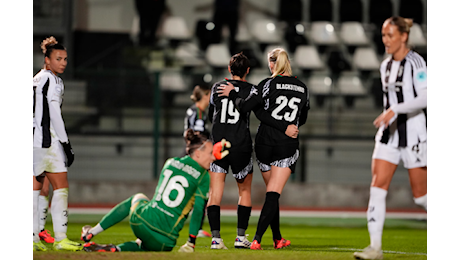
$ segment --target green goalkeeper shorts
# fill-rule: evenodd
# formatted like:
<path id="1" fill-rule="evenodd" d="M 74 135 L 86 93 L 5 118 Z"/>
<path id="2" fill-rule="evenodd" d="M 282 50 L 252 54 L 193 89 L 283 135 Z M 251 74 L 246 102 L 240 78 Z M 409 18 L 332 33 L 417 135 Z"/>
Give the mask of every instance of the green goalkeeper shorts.
<path id="1" fill-rule="evenodd" d="M 176 240 L 166 236 L 155 230 L 159 228 L 157 228 L 152 225 L 150 220 L 155 217 L 153 210 L 148 204 L 149 201 L 144 199 L 139 199 L 131 208 L 130 220 L 130 225 L 136 237 L 142 241 L 141 248 L 146 251 L 171 251 L 176 244 Z"/>

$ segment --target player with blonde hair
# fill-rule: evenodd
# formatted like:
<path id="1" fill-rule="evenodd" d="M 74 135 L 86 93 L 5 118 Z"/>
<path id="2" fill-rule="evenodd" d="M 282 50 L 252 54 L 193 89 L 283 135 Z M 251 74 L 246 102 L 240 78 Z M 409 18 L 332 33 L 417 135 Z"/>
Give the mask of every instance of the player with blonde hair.
<path id="1" fill-rule="evenodd" d="M 383 259 L 382 246 L 382 237 L 386 208 L 386 198 L 391 181 L 401 159 L 408 171 L 414 202 L 418 205 L 427 210 L 427 134 L 426 115 L 423 109 L 427 107 L 427 70 L 426 63 L 420 55 L 410 49 L 407 44 L 412 23 L 411 19 L 400 17 L 391 17 L 384 21 L 382 28 L 382 39 L 387 53 L 392 55 L 382 62 L 380 69 L 382 88 L 384 95 L 384 111 L 372 122 L 378 130 L 375 139 L 375 146 L 372 157 L 372 179 L 367 213 L 368 227 L 370 238 L 370 245 L 361 252 L 354 252 L 355 259 Z"/>

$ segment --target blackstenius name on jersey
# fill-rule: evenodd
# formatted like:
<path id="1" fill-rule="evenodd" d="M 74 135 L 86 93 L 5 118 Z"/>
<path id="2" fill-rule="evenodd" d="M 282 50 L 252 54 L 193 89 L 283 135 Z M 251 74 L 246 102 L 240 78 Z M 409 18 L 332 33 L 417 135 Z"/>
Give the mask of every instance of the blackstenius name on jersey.
<path id="1" fill-rule="evenodd" d="M 296 85 L 290 84 L 276 84 L 276 88 L 278 89 L 289 90 L 297 91 L 303 93 L 305 92 L 304 88 Z"/>

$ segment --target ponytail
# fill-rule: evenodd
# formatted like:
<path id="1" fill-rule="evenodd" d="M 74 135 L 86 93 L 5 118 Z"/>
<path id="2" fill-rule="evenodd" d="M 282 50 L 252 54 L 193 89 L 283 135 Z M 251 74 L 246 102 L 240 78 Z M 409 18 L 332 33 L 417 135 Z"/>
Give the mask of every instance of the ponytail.
<path id="1" fill-rule="evenodd" d="M 274 77 L 281 74 L 285 74 L 292 75 L 292 71 L 289 59 L 288 54 L 284 49 L 280 48 L 275 48 L 275 49 L 271 51 L 268 55 L 269 62 L 274 62 L 274 66 L 271 77 Z"/>

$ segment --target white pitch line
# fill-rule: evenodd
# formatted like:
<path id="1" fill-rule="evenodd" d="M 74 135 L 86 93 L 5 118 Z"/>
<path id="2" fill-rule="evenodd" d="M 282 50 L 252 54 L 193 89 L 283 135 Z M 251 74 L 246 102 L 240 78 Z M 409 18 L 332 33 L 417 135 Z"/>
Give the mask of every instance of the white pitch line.
<path id="1" fill-rule="evenodd" d="M 342 211 L 315 211 L 307 210 L 303 211 L 297 210 L 281 210 L 280 216 L 285 217 L 312 217 L 335 218 L 366 218 L 366 212 Z M 404 219 L 427 219 L 427 213 L 407 212 L 387 212 L 386 215 L 387 218 Z M 69 208 L 69 214 L 104 214 L 108 213 L 112 209 L 108 208 Z M 221 216 L 237 216 L 237 209 L 232 210 L 224 209 L 221 212 Z M 252 210 L 251 216 L 260 216 L 260 210 Z"/>
<path id="2" fill-rule="evenodd" d="M 383 253 L 396 254 L 416 255 L 427 255 L 426 253 L 412 252 L 407 252 L 393 251 L 383 250 Z M 334 247 L 329 249 L 335 250 L 339 250 L 354 251 L 363 251 L 363 249 L 349 248 L 340 248 Z"/>

